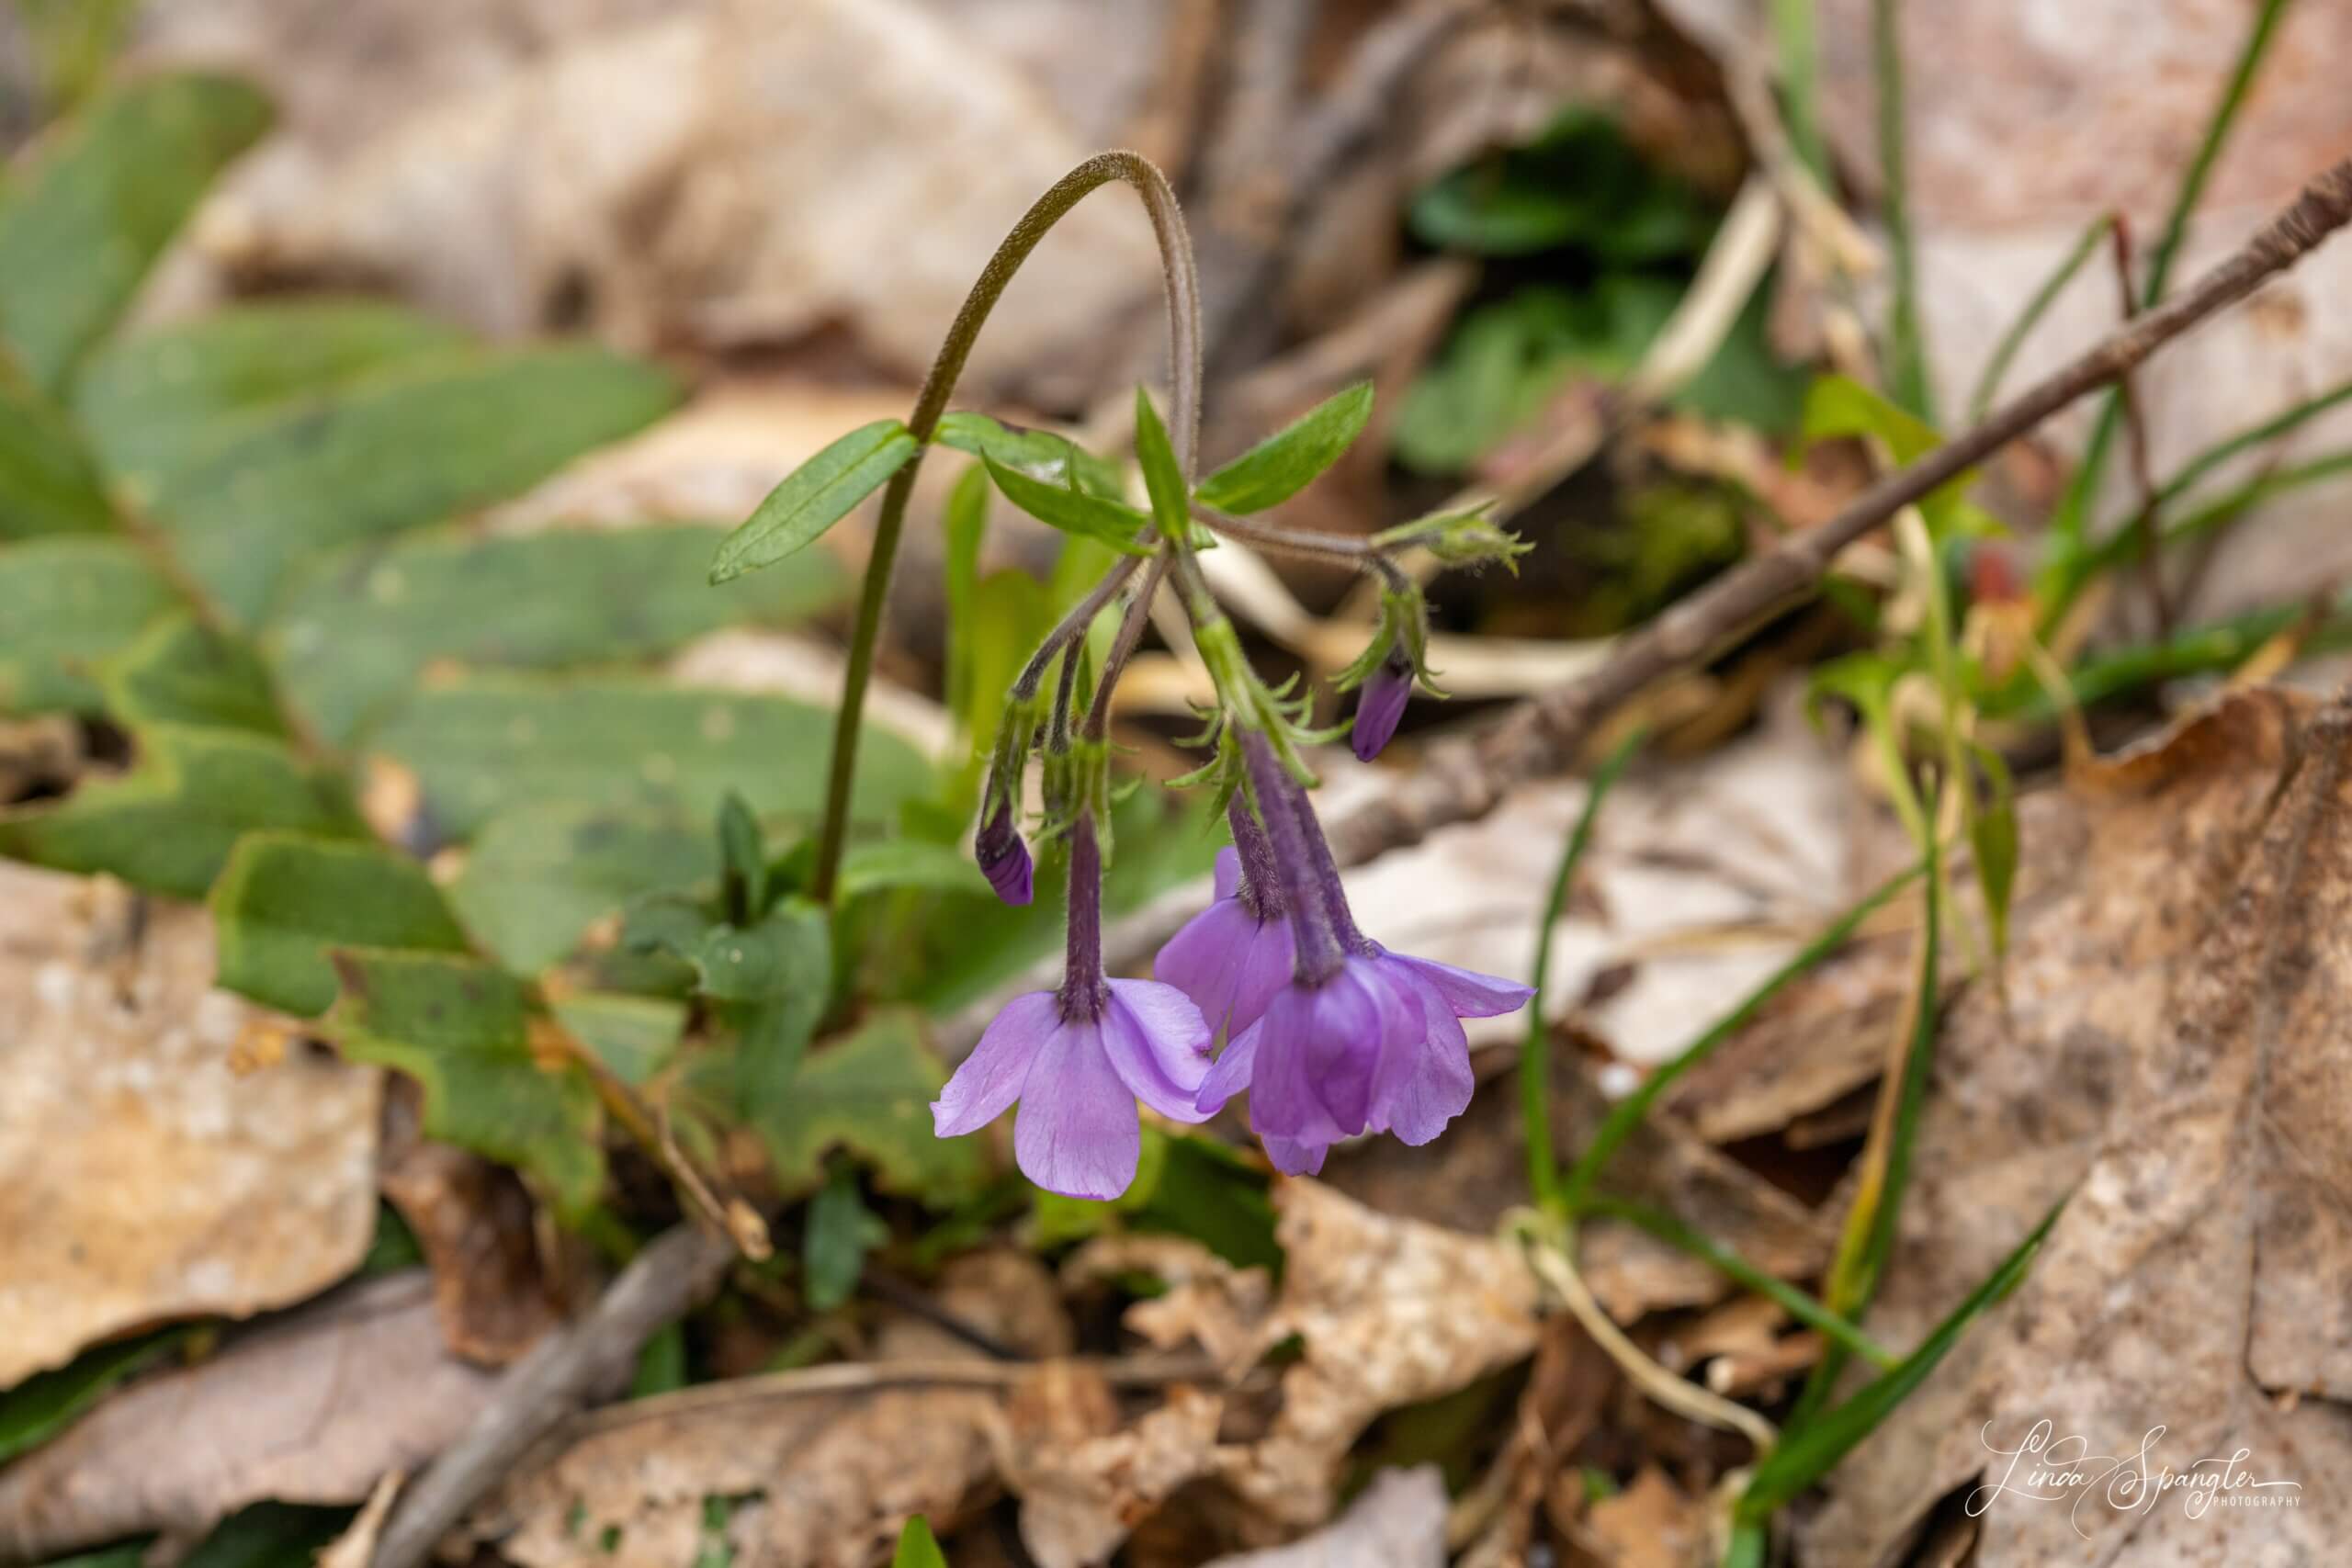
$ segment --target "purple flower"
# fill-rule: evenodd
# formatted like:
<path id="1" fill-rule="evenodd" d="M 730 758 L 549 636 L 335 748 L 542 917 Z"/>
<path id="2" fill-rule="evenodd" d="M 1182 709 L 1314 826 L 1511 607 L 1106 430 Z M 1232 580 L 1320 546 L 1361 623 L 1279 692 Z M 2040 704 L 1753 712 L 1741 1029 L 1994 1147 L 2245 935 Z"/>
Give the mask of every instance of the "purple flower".
<path id="1" fill-rule="evenodd" d="M 1287 983 L 1295 965 L 1295 942 L 1280 888 L 1280 878 L 1265 834 L 1245 803 L 1237 797 L 1228 812 L 1236 845 L 1217 855 L 1214 903 L 1184 926 L 1162 947 L 1154 963 L 1154 977 L 1177 987 L 1194 1001 L 1212 1028 L 1235 1037 L 1258 1020 L 1273 996 Z"/>
<path id="2" fill-rule="evenodd" d="M 1400 642 L 1394 646 L 1362 686 L 1351 732 L 1351 745 L 1355 755 L 1361 761 L 1373 761 L 1393 736 L 1408 705 L 1414 680 L 1414 668 Z"/>
<path id="3" fill-rule="evenodd" d="M 1027 906 L 1034 898 L 1034 869 L 1030 853 L 1015 825 L 1011 800 L 1007 796 L 981 826 L 975 838 L 975 860 L 1001 901 L 1010 906 Z"/>
<path id="4" fill-rule="evenodd" d="M 1157 982 L 1105 979 L 1101 958 L 1102 860 L 1091 817 L 1081 811 L 1069 828 L 1069 859 L 1068 946 L 1063 983 L 1057 990 L 1022 995 L 1001 1010 L 932 1105 L 936 1136 L 958 1136 L 976 1131 L 1019 1102 L 1014 1138 L 1018 1167 L 1035 1185 L 1067 1196 L 1097 1200 L 1117 1197 L 1134 1181 L 1140 1152 L 1139 1100 L 1173 1120 L 1193 1123 L 1207 1119 L 1195 1101 L 1208 1067 L 1211 1030 L 1193 1003 L 1173 986 Z"/>

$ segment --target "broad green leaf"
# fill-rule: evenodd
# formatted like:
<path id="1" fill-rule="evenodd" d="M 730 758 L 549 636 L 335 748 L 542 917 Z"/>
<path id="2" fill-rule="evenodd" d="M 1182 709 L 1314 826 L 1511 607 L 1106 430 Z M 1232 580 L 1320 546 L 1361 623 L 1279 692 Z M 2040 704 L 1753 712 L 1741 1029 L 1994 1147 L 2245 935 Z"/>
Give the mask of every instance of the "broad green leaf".
<path id="1" fill-rule="evenodd" d="M 679 388 L 667 373 L 591 346 L 571 345 L 436 359 L 400 367 L 319 396 L 275 404 L 165 469 L 117 475 L 169 538 L 191 573 L 233 617 L 252 623 L 266 609 L 293 562 L 349 543 L 389 535 L 514 495 L 587 450 L 631 434 L 670 409 Z"/>
<path id="2" fill-rule="evenodd" d="M 254 1000 L 305 1018 L 322 1015 L 335 1000 L 338 981 L 329 951 L 339 946 L 463 953 L 467 939 L 420 863 L 372 843 L 315 839 L 263 831 L 240 840 L 209 895 L 218 937 L 217 982 Z"/>
<path id="3" fill-rule="evenodd" d="M 139 887 L 192 899 L 203 897 L 238 839 L 254 829 L 280 829 L 338 837 L 367 836 L 342 779 L 306 767 L 287 747 L 263 738 L 232 730 L 161 724 L 136 733 L 137 765 L 120 777 L 85 784 L 61 802 L 0 812 L 0 854 L 69 872 L 108 872 Z"/>
<path id="4" fill-rule="evenodd" d="M 1932 426 L 1869 387 L 1843 375 L 1831 374 L 1816 378 L 1807 394 L 1801 434 L 1805 443 L 1843 436 L 1872 436 L 1883 442 L 1895 463 L 1905 466 L 1943 445 L 1943 438 Z M 1933 536 L 1940 539 L 1959 526 L 1971 533 L 2005 532 L 1996 519 L 1985 528 L 1986 514 L 1971 506 L 1962 514 L 1962 495 L 1976 479 L 1976 469 L 1968 469 L 1922 499 L 1918 504 Z"/>
<path id="5" fill-rule="evenodd" d="M 666 998 L 584 991 L 568 993 L 550 1003 L 558 1021 L 590 1049 L 616 1077 L 632 1085 L 642 1085 L 665 1067 L 676 1055 L 688 1019 L 684 1003 Z"/>
<path id="6" fill-rule="evenodd" d="M 839 890 L 844 901 L 872 892 L 901 888 L 920 888 L 932 891 L 987 895 L 991 891 L 974 861 L 958 846 L 914 839 L 899 838 L 852 846 L 845 853 Z"/>
<path id="7" fill-rule="evenodd" d="M 104 705 L 95 667 L 127 646 L 146 627 L 181 603 L 169 583 L 128 539 L 118 536 L 60 536 L 0 548 L 0 713 L 74 712 L 94 716 Z"/>
<path id="8" fill-rule="evenodd" d="M 639 1353 L 627 1397 L 636 1399 L 673 1392 L 688 1382 L 686 1348 L 682 1323 L 674 1320 L 660 1326 L 645 1342 Z"/>
<path id="9" fill-rule="evenodd" d="M 892 1568 L 948 1568 L 946 1559 L 924 1517 L 917 1515 L 909 1518 L 902 1530 L 893 1560 Z"/>
<path id="10" fill-rule="evenodd" d="M 1197 488 L 1197 498 L 1205 505 L 1227 513 L 1246 513 L 1269 508 L 1289 498 L 1336 462 L 1358 436 L 1370 418 L 1374 401 L 1373 383 L 1363 380 L 1318 404 L 1306 415 L 1209 475 Z"/>
<path id="11" fill-rule="evenodd" d="M 0 207 L 0 332 L 38 382 L 52 389 L 62 386 L 81 353 L 112 326 L 158 255 L 223 166 L 259 138 L 270 121 L 269 105 L 254 88 L 220 75 L 164 75 L 130 83 L 97 101 L 46 144 Z"/>
<path id="12" fill-rule="evenodd" d="M 0 543 L 58 535 L 108 533 L 118 526 L 98 473 L 65 416 L 0 360 Z"/>
<path id="13" fill-rule="evenodd" d="M 707 581 L 714 585 L 791 556 L 808 546 L 918 454 L 921 446 L 900 420 L 888 419 L 868 424 L 840 437 L 808 460 L 772 491 L 750 518 L 727 537 L 711 561 Z"/>
<path id="14" fill-rule="evenodd" d="M 247 642 L 205 626 L 185 609 L 162 616 L 98 672 L 107 709 L 133 729 L 165 724 L 242 731 L 278 740 L 289 739 L 266 670 Z"/>
<path id="15" fill-rule="evenodd" d="M 578 1066 L 543 1063 L 532 1047 L 533 1020 L 521 981 L 475 959 L 353 947 L 332 956 L 343 992 L 326 1019 L 328 1031 L 346 1056 L 399 1069 L 417 1080 L 424 1089 L 424 1132 L 526 1170 L 541 1179 L 561 1214 L 576 1217 L 594 1202 L 603 1184 L 604 1167 L 596 1092 Z"/>
<path id="16" fill-rule="evenodd" d="M 1001 493 L 1023 513 L 1058 530 L 1098 541 L 1127 554 L 1148 555 L 1153 547 L 1137 536 L 1148 525 L 1144 513 L 1122 502 L 1103 498 L 1061 484 L 1040 480 L 984 457 L 989 475 Z"/>
<path id="17" fill-rule="evenodd" d="M 487 952 L 518 973 L 536 974 L 571 954 L 590 925 L 642 893 L 708 881 L 718 871 L 711 838 L 678 813 L 559 804 L 522 804 L 490 819 L 469 848 L 461 871 L 447 893 L 459 919 Z"/>
<path id="18" fill-rule="evenodd" d="M 721 906 L 729 920 L 745 925 L 764 913 L 769 904 L 768 868 L 761 829 L 753 814 L 739 794 L 730 790 L 722 797 L 716 828 L 721 864 Z"/>
<path id="19" fill-rule="evenodd" d="M 1716 225 L 1714 214 L 1693 188 L 1646 165 L 1609 117 L 1584 107 L 1566 112 L 1532 143 L 1448 174 L 1423 190 L 1409 208 L 1415 234 L 1430 244 L 1489 255 L 1514 256 L 1565 247 L 1577 248 L 1604 262 L 1648 263 L 1698 255 Z"/>
<path id="20" fill-rule="evenodd" d="M 795 897 L 747 928 L 720 923 L 710 926 L 678 953 L 695 968 L 698 990 L 705 996 L 723 1002 L 766 1002 L 788 998 L 800 1000 L 808 1010 L 811 1026 L 823 1003 L 831 974 L 827 926 L 817 906 Z"/>
<path id="21" fill-rule="evenodd" d="M 66 1366 L 37 1374 L 0 1394 L 0 1465 L 55 1437 L 119 1383 L 162 1360 L 183 1344 L 191 1330 L 173 1328 L 85 1350 Z"/>
<path id="22" fill-rule="evenodd" d="M 933 434 L 933 442 L 1020 471 L 1046 482 L 1066 486 L 1072 482 L 1090 493 L 1110 500 L 1123 500 L 1126 491 L 1119 467 L 1055 433 L 1009 426 L 983 414 L 958 410 L 943 416 Z"/>
<path id="23" fill-rule="evenodd" d="M 2009 1294 L 2025 1277 L 2040 1247 L 2064 1210 L 2063 1199 L 1984 1281 L 1930 1332 L 1908 1356 L 1849 1398 L 1786 1435 L 1782 1443 L 1758 1465 L 1734 1511 L 1741 1521 L 1760 1522 L 1822 1476 L 1876 1427 L 1927 1379 L 1979 1315 Z"/>
<path id="24" fill-rule="evenodd" d="M 367 300 L 297 299 L 232 307 L 187 321 L 102 343 L 93 353 L 74 383 L 74 409 L 108 469 L 122 476 L 141 476 L 151 490 L 158 477 L 288 403 L 311 403 L 379 373 L 435 359 L 455 359 L 469 351 L 470 340 L 456 327 L 390 304 Z"/>
<path id="25" fill-rule="evenodd" d="M 1190 508 L 1181 466 L 1166 429 L 1144 389 L 1138 385 L 1136 395 L 1136 440 L 1138 463 L 1145 479 L 1154 522 L 1163 538 L 1186 538 L 1191 533 Z"/>
<path id="26" fill-rule="evenodd" d="M 672 808 L 707 823 L 726 790 L 740 789 L 763 818 L 814 818 L 823 801 L 833 718 L 823 709 L 773 696 L 697 690 L 633 680 L 568 681 L 497 675 L 426 690 L 373 737 L 373 749 L 416 772 L 433 826 L 461 840 L 503 810 L 527 803 Z M 895 819 L 900 802 L 928 792 L 931 773 L 923 758 L 895 733 L 870 727 L 860 747 L 853 819 L 876 826 Z"/>
<path id="27" fill-rule="evenodd" d="M 714 592 L 702 580 L 713 531 L 695 525 L 620 530 L 563 531 L 492 539 L 451 531 L 369 542 L 306 564 L 293 572 L 262 641 L 290 698 L 329 744 L 345 744 L 411 691 L 420 671 L 437 660 L 481 668 L 548 669 L 645 659 L 732 622 L 784 624 L 820 610 L 847 593 L 852 580 L 829 555 L 811 555 L 788 571 Z"/>
<path id="28" fill-rule="evenodd" d="M 889 1228 L 866 1208 L 859 1193 L 854 1168 L 845 1162 L 835 1162 L 830 1178 L 809 1203 L 803 1248 L 804 1286 L 807 1306 L 820 1313 L 842 1305 L 854 1293 L 869 1251 L 889 1239 Z"/>
<path id="29" fill-rule="evenodd" d="M 823 1156 L 834 1146 L 847 1147 L 872 1163 L 876 1184 L 885 1190 L 935 1200 L 949 1200 L 967 1190 L 980 1173 L 981 1154 L 973 1140 L 934 1138 L 928 1105 L 946 1081 L 946 1072 L 925 1043 L 921 1016 L 902 1009 L 874 1010 L 856 1032 L 808 1053 L 783 1112 L 757 1127 L 769 1146 L 780 1185 L 789 1193 L 810 1191 L 822 1179 Z"/>

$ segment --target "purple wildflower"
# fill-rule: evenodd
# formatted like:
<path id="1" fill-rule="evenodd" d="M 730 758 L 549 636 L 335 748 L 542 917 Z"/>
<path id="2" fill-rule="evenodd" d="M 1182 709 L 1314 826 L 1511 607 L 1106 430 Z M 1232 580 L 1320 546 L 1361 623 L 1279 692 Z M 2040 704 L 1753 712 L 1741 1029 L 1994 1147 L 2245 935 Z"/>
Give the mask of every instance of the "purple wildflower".
<path id="1" fill-rule="evenodd" d="M 1400 638 L 1390 649 L 1361 688 L 1351 732 L 1351 747 L 1359 761 L 1369 762 L 1377 756 L 1396 732 L 1408 702 L 1416 674 L 1412 661 Z"/>
<path id="2" fill-rule="evenodd" d="M 1064 981 L 1059 990 L 1027 994 L 1006 1005 L 932 1105 L 937 1136 L 971 1134 L 1019 1102 L 1014 1138 L 1018 1168 L 1037 1186 L 1074 1198 L 1110 1199 L 1125 1191 L 1136 1176 L 1140 1149 L 1138 1100 L 1173 1120 L 1193 1123 L 1207 1119 L 1195 1101 L 1209 1063 L 1210 1031 L 1194 1004 L 1174 987 L 1158 982 L 1105 979 L 1100 951 L 1101 857 L 1091 818 L 1081 813 L 1070 828 L 1069 947 Z"/>
<path id="3" fill-rule="evenodd" d="M 1010 906 L 1027 906 L 1034 898 L 1034 868 L 1029 851 L 1015 825 L 1012 799 L 1007 795 L 983 822 L 974 840 L 975 860 L 1001 901 Z"/>
<path id="4" fill-rule="evenodd" d="M 1392 1132 L 1407 1144 L 1427 1144 L 1467 1107 L 1474 1087 L 1462 1017 L 1506 1014 L 1524 1004 L 1532 990 L 1512 981 L 1388 952 L 1356 930 L 1329 852 L 1311 807 L 1261 739 L 1250 737 L 1244 749 L 1289 907 L 1296 953 L 1293 979 L 1268 1001 L 1261 1016 L 1232 1041 L 1202 1083 L 1198 1104 L 1212 1114 L 1245 1087 L 1250 1090 L 1250 1121 L 1278 1168 L 1295 1174 L 1317 1171 L 1331 1143 L 1365 1132 Z"/>
<path id="5" fill-rule="evenodd" d="M 1183 991 L 1197 1006 L 1213 1031 L 1223 1030 L 1230 1039 L 1247 1030 L 1290 979 L 1295 961 L 1295 943 L 1267 839 L 1245 803 L 1237 798 L 1229 813 L 1237 844 L 1217 855 L 1215 901 L 1171 937 L 1159 952 L 1154 964 L 1154 977 Z"/>

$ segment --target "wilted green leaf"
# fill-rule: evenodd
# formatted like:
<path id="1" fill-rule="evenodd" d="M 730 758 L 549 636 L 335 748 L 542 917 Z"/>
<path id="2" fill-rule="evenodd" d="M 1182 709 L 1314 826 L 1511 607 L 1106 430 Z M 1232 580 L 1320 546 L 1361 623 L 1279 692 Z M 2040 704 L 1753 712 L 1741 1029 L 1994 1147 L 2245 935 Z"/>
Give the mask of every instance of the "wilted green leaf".
<path id="1" fill-rule="evenodd" d="M 787 1192 L 808 1191 L 822 1179 L 822 1156 L 833 1146 L 846 1146 L 871 1162 L 877 1184 L 887 1190 L 936 1200 L 951 1198 L 967 1189 L 980 1172 L 980 1153 L 972 1140 L 934 1138 L 928 1104 L 945 1082 L 946 1073 L 925 1043 L 921 1016 L 902 1009 L 875 1010 L 855 1032 L 808 1054 L 783 1112 L 759 1125 L 774 1159 L 779 1183 Z"/>
<path id="2" fill-rule="evenodd" d="M 143 503 L 194 575 L 230 614 L 248 623 L 260 617 L 293 562 L 345 544 L 388 535 L 515 494 L 582 453 L 641 428 L 675 403 L 678 386 L 664 371 L 582 344 L 412 362 L 318 396 L 275 403 L 253 419 L 234 422 L 205 447 L 161 471 L 134 470 L 116 476 Z"/>
<path id="3" fill-rule="evenodd" d="M 409 691 L 426 664 L 442 659 L 478 668 L 546 669 L 643 660 L 730 622 L 784 624 L 825 607 L 847 592 L 851 578 L 828 554 L 811 555 L 788 571 L 714 592 L 702 580 L 714 531 L 694 525 L 485 538 L 452 532 L 368 543 L 307 564 L 294 572 L 262 641 L 291 699 L 330 744 L 344 744 Z"/>
<path id="4" fill-rule="evenodd" d="M 923 1516 L 917 1515 L 910 1517 L 902 1530 L 893 1561 L 893 1568 L 949 1568 L 945 1558 Z"/>
<path id="5" fill-rule="evenodd" d="M 79 355 L 115 322 L 155 259 L 222 167 L 260 137 L 270 120 L 269 104 L 253 88 L 227 77 L 188 73 L 133 80 L 96 102 L 45 145 L 0 208 L 0 331 L 36 380 L 53 390 L 63 384 Z"/>
<path id="6" fill-rule="evenodd" d="M 248 643 L 203 626 L 187 611 L 177 611 L 156 621 L 98 673 L 107 708 L 122 722 L 134 728 L 167 724 L 236 730 L 281 740 L 289 739 L 266 669 Z"/>
<path id="7" fill-rule="evenodd" d="M 218 982 L 231 990 L 299 1016 L 316 1017 L 332 1006 L 338 989 L 329 950 L 346 946 L 457 953 L 466 952 L 466 939 L 422 865 L 374 843 L 317 840 L 289 833 L 251 833 L 238 842 L 209 897 L 218 935 Z"/>
<path id="8" fill-rule="evenodd" d="M 1025 513 L 1058 530 L 1094 540 L 1127 554 L 1148 555 L 1152 547 L 1137 537 L 1148 523 L 1144 513 L 1126 504 L 1060 484 L 1037 479 L 987 457 L 982 457 L 992 479 L 1006 498 Z"/>
<path id="9" fill-rule="evenodd" d="M 762 502 L 752 516 L 727 537 L 711 561 L 707 581 L 716 584 L 788 557 L 808 546 L 914 457 L 921 446 L 900 420 L 891 419 L 872 423 L 835 440 L 789 475 Z"/>
<path id="10" fill-rule="evenodd" d="M 235 306 L 194 320 L 116 339 L 96 348 L 74 383 L 73 407 L 107 466 L 117 474 L 139 477 L 152 489 L 162 475 L 291 403 L 311 403 L 382 372 L 435 359 L 455 360 L 470 351 L 470 340 L 456 327 L 395 306 L 368 300 L 292 299 Z"/>
<path id="11" fill-rule="evenodd" d="M 39 1446 L 58 1434 L 116 1386 L 171 1354 L 182 1345 L 191 1330 L 175 1327 L 85 1350 L 66 1366 L 33 1376 L 0 1395 L 0 1465 Z"/>
<path id="12" fill-rule="evenodd" d="M 127 647 L 142 629 L 180 604 L 171 586 L 128 539 L 119 536 L 86 536 L 35 539 L 0 551 L 0 713 L 98 712 L 103 701 L 95 672 L 97 662 Z"/>
<path id="13" fill-rule="evenodd" d="M 191 899 L 203 897 L 237 840 L 252 829 L 277 829 L 352 838 L 367 835 L 341 778 L 305 767 L 283 744 L 237 731 L 161 724 L 137 733 L 138 765 L 119 778 L 85 783 L 61 802 L 0 812 L 0 853 L 67 872 L 108 872 L 137 886 Z"/>
<path id="14" fill-rule="evenodd" d="M 1011 427 L 983 414 L 960 411 L 944 415 L 934 432 L 933 442 L 1021 471 L 1047 483 L 1068 485 L 1074 473 L 1079 489 L 1106 499 L 1120 500 L 1126 493 L 1119 467 L 1055 433 Z"/>
<path id="15" fill-rule="evenodd" d="M 854 1171 L 846 1162 L 836 1162 L 830 1177 L 809 1205 L 803 1251 L 805 1293 L 808 1307 L 818 1312 L 829 1311 L 847 1302 L 856 1287 L 867 1252 L 889 1239 L 889 1228 L 866 1208 L 859 1193 Z"/>
<path id="16" fill-rule="evenodd" d="M 415 770 L 432 824 L 451 838 L 465 839 L 495 814 L 526 803 L 673 808 L 707 823 L 725 791 L 739 788 L 763 817 L 814 818 L 823 801 L 833 718 L 827 710 L 775 697 L 681 688 L 647 681 L 551 679 L 498 675 L 425 691 L 373 737 L 373 749 Z M 907 742 L 888 731 L 870 727 L 860 746 L 853 819 L 873 825 L 894 820 L 901 802 L 929 791 L 929 765 Z"/>
<path id="17" fill-rule="evenodd" d="M 712 840 L 681 814 L 560 804 L 521 805 L 491 819 L 469 847 L 460 874 L 447 892 L 458 918 L 489 953 L 517 972 L 535 974 L 571 954 L 590 924 L 643 893 L 706 882 L 718 872 Z"/>
<path id="18" fill-rule="evenodd" d="M 1289 498 L 1335 463 L 1359 435 L 1373 412 L 1374 384 L 1364 380 L 1341 390 L 1291 424 L 1208 476 L 1196 490 L 1203 504 L 1227 513 L 1248 513 L 1269 508 Z"/>
<path id="19" fill-rule="evenodd" d="M 683 1038 L 688 1012 L 684 1003 L 670 998 L 603 992 L 569 992 L 550 1004 L 558 1021 L 590 1049 L 616 1077 L 632 1085 L 642 1085 L 671 1063 Z"/>
<path id="20" fill-rule="evenodd" d="M 66 418 L 0 360 L 0 542 L 56 535 L 108 533 L 118 525 L 99 476 Z"/>
<path id="21" fill-rule="evenodd" d="M 604 1157 L 597 1138 L 599 1113 L 594 1089 L 574 1065 L 543 1066 L 531 1047 L 533 1021 L 521 981 L 475 959 L 348 948 L 333 955 L 343 993 L 328 1016 L 327 1027 L 346 1057 L 398 1068 L 423 1087 L 425 1134 L 469 1148 L 539 1177 L 561 1213 L 577 1216 L 594 1201 L 603 1183 Z"/>
<path id="22" fill-rule="evenodd" d="M 1192 528 L 1189 502 L 1182 468 L 1166 429 L 1144 388 L 1138 385 L 1136 394 L 1136 441 L 1138 462 L 1147 487 L 1152 516 L 1162 537 L 1188 538 Z"/>
<path id="23" fill-rule="evenodd" d="M 871 892 L 899 888 L 921 888 L 933 891 L 993 896 L 974 861 L 959 846 L 905 838 L 854 845 L 845 853 L 840 883 L 840 896 L 845 900 Z"/>
<path id="24" fill-rule="evenodd" d="M 1573 245 L 1607 263 L 1643 263 L 1695 255 L 1704 248 L 1717 220 L 1706 202 L 1686 183 L 1648 167 L 1608 116 L 1579 107 L 1567 111 L 1532 143 L 1448 174 L 1423 190 L 1411 204 L 1410 221 L 1416 235 L 1430 245 L 1510 257 Z"/>

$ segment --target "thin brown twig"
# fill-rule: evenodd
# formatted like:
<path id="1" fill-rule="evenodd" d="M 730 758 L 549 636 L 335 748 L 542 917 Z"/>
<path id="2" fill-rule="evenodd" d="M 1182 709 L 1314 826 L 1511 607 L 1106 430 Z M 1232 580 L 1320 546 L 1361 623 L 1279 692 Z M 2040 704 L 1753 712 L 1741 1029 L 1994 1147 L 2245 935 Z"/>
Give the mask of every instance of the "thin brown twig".
<path id="1" fill-rule="evenodd" d="M 2159 553 L 2159 498 L 2151 463 L 2146 421 L 2135 375 L 2127 372 L 2117 378 L 2127 439 L 2129 463 L 2140 503 L 2132 525 L 2137 535 L 2139 549 L 2138 568 L 2154 616 L 2157 640 L 2170 640 L 2173 619 L 2164 583 Z M 2110 249 L 2119 286 L 2123 319 L 2129 323 L 2140 311 L 2129 216 L 2119 209 L 2109 227 Z"/>

